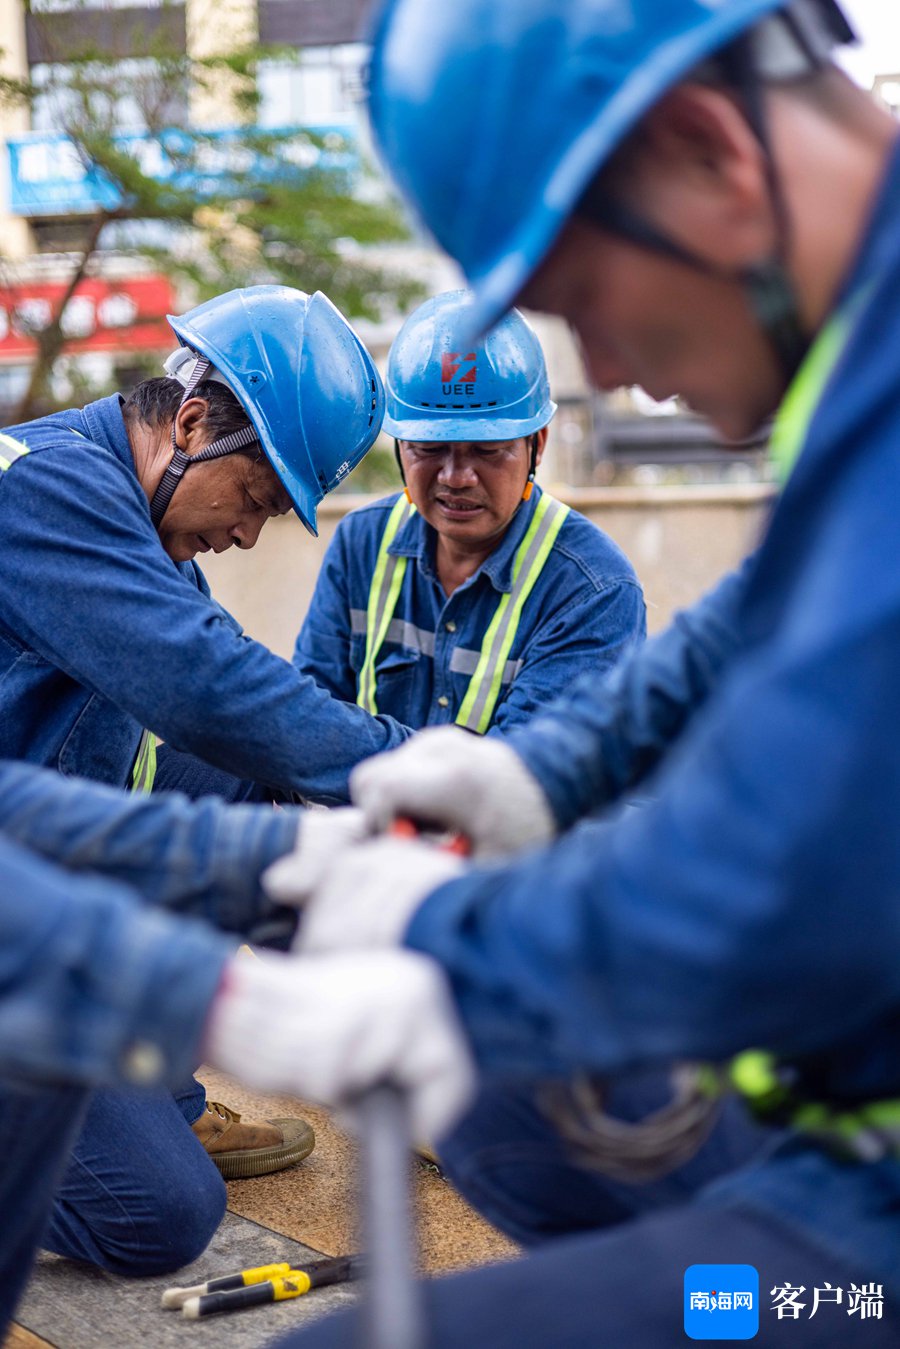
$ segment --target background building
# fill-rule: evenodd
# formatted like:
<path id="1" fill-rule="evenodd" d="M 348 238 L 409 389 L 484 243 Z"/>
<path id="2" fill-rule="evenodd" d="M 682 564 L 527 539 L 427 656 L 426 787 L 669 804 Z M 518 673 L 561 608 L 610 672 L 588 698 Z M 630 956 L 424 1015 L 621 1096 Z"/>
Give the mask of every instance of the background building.
<path id="1" fill-rule="evenodd" d="M 160 154 L 159 126 L 203 128 L 212 137 L 202 181 L 226 172 L 233 129 L 252 122 L 261 133 L 286 136 L 302 126 L 325 138 L 337 132 L 364 157 L 368 146 L 361 108 L 367 0 L 97 0 L 0 0 L 0 76 L 30 84 L 33 96 L 28 102 L 0 101 L 0 141 L 5 142 L 6 173 L 0 175 L 0 420 L 9 420 L 28 385 L 40 338 L 71 282 L 85 235 L 107 188 L 64 132 L 90 54 L 105 67 L 109 95 L 98 106 L 107 126 L 150 173 Z M 765 446 L 761 439 L 738 452 L 720 447 L 705 425 L 672 402 L 658 406 L 636 389 L 608 396 L 591 393 L 567 329 L 551 320 L 533 319 L 546 350 L 554 394 L 560 407 L 548 448 L 545 477 L 579 486 L 753 481 L 765 477 Z M 54 362 L 50 396 L 61 403 L 130 384 L 145 373 L 171 342 L 163 315 L 194 302 L 198 295 L 161 265 L 174 232 L 164 219 L 108 225 L 65 312 L 63 354 Z M 257 43 L 263 54 L 254 67 L 256 105 L 248 112 L 238 79 L 225 67 L 203 88 L 171 82 L 154 105 L 155 129 L 137 93 L 157 76 L 167 52 L 208 63 Z M 426 292 L 460 284 L 452 267 L 420 240 L 359 246 L 357 253 L 418 279 Z M 362 336 L 382 361 L 402 314 L 388 303 L 379 319 L 365 318 L 344 304 Z M 391 478 L 388 447 L 368 461 L 353 483 L 381 487 Z M 875 95 L 900 112 L 900 74 L 877 77 Z M 369 195 L 388 191 L 371 178 L 357 180 L 357 189 Z M 301 265 L 291 281 L 310 288 Z M 203 184 L 197 174 L 197 204 L 202 212 Z M 851 13 L 867 0 L 851 0 Z"/>

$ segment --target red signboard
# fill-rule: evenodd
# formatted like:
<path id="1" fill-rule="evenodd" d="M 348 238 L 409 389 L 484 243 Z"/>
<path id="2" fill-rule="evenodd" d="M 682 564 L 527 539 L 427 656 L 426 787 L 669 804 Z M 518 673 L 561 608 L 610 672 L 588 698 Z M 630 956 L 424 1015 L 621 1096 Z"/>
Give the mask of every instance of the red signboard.
<path id="1" fill-rule="evenodd" d="M 74 354 L 91 351 L 120 352 L 123 357 L 148 350 L 175 348 L 177 341 L 165 320 L 165 315 L 174 311 L 176 302 L 172 282 L 163 276 L 152 275 L 119 280 L 87 278 L 81 281 L 67 307 L 63 320 L 66 353 Z M 0 359 L 31 359 L 36 353 L 35 335 L 48 325 L 66 289 L 63 282 L 29 282 L 13 286 L 0 286 Z"/>

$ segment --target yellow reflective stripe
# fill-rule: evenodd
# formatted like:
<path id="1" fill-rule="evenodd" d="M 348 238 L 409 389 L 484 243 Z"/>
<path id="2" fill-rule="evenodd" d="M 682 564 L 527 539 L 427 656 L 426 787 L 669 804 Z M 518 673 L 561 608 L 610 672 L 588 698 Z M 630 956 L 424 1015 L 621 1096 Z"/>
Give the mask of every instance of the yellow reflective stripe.
<path id="1" fill-rule="evenodd" d="M 376 566 L 370 587 L 367 609 L 367 631 L 365 657 L 358 679 L 357 704 L 375 716 L 377 712 L 375 662 L 395 610 L 406 569 L 407 559 L 391 555 L 388 550 L 395 537 L 415 511 L 415 507 L 402 495 L 392 509 L 380 542 Z"/>
<path id="2" fill-rule="evenodd" d="M 499 697 L 504 669 L 516 635 L 523 607 L 539 577 L 570 508 L 545 493 L 539 501 L 531 522 L 514 558 L 512 588 L 501 600 L 484 637 L 478 664 L 472 677 L 455 723 L 482 735 L 487 731 Z"/>
<path id="3" fill-rule="evenodd" d="M 142 733 L 132 773 L 131 790 L 135 792 L 149 793 L 152 789 L 155 776 L 157 763 L 156 746 L 156 737 L 150 732 L 145 729 Z"/>
<path id="4" fill-rule="evenodd" d="M 849 301 L 847 305 L 832 318 L 819 335 L 786 393 L 774 423 L 769 450 L 769 459 L 778 482 L 783 485 L 791 474 L 805 442 L 808 429 L 829 380 L 847 344 L 860 309 L 870 293 L 872 287 L 867 287 Z"/>
<path id="5" fill-rule="evenodd" d="M 7 471 L 13 462 L 29 453 L 28 446 L 0 432 L 0 471 Z"/>
<path id="6" fill-rule="evenodd" d="M 768 1051 L 750 1050 L 736 1056 L 728 1066 L 727 1077 L 733 1087 L 748 1103 L 752 1111 L 763 1119 L 772 1116 L 796 1130 L 822 1140 L 850 1144 L 857 1140 L 864 1142 L 867 1137 L 888 1146 L 895 1153 L 900 1150 L 900 1102 L 897 1098 L 863 1102 L 855 1108 L 841 1110 L 825 1102 L 792 1099 L 791 1090 L 779 1080 L 777 1059 Z M 719 1075 L 720 1091 L 723 1079 Z"/>

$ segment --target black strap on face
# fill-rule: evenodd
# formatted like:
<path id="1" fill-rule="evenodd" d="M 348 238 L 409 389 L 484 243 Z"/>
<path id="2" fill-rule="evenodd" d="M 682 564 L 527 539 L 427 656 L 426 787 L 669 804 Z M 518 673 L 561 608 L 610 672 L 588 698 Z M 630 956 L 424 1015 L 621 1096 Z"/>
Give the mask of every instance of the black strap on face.
<path id="1" fill-rule="evenodd" d="M 752 29 L 737 38 L 707 62 L 698 78 L 711 77 L 733 91 L 739 97 L 745 116 L 764 153 L 765 169 L 776 229 L 776 245 L 771 257 L 757 264 L 734 272 L 722 269 L 665 234 L 621 202 L 610 199 L 603 187 L 602 174 L 596 176 L 585 190 L 576 207 L 576 213 L 598 227 L 713 276 L 741 284 L 752 311 L 776 355 L 786 386 L 791 382 L 808 351 L 812 338 L 803 325 L 796 293 L 786 265 L 790 241 L 790 221 L 772 153 L 766 117 L 764 92 L 765 70 L 760 71 L 757 50 L 758 33 Z M 834 44 L 852 39 L 852 31 L 835 5 L 796 0 L 771 20 L 783 24 L 778 59 L 794 62 L 791 78 L 820 69 Z"/>
<path id="2" fill-rule="evenodd" d="M 187 468 L 195 464 L 227 456 L 242 448 L 258 443 L 258 436 L 252 424 L 212 442 L 197 454 L 189 455 L 177 445 L 176 418 L 173 418 L 171 434 L 172 444 L 172 458 L 155 492 L 150 505 L 151 519 L 154 527 L 158 528 L 169 505 L 172 497 Z M 212 363 L 208 359 L 199 357 L 182 397 L 179 410 L 203 381 L 212 367 Z"/>
<path id="3" fill-rule="evenodd" d="M 539 445 L 539 436 L 536 431 L 531 438 L 531 451 L 529 471 L 527 479 L 527 483 L 533 483 L 535 479 L 537 467 L 537 460 Z"/>
<path id="4" fill-rule="evenodd" d="M 801 324 L 794 288 L 781 259 L 783 243 L 774 257 L 760 264 L 732 273 L 719 268 L 670 237 L 622 203 L 611 198 L 604 192 L 599 177 L 589 185 L 578 202 L 576 213 L 598 227 L 709 275 L 738 282 L 744 289 L 752 310 L 776 353 L 786 384 L 790 382 L 805 357 L 810 341 Z"/>
<path id="5" fill-rule="evenodd" d="M 399 439 L 395 438 L 394 441 L 394 451 L 396 460 L 400 475 L 404 488 L 406 488 L 406 482 L 405 473 L 400 452 L 400 444 Z"/>

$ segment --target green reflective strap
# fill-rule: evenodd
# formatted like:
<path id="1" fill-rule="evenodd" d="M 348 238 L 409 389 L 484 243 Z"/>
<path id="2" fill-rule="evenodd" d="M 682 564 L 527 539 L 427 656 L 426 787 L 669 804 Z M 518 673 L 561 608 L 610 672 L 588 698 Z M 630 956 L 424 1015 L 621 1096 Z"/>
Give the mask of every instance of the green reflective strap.
<path id="1" fill-rule="evenodd" d="M 13 462 L 29 453 L 28 447 L 3 433 L 0 433 L 0 471 L 7 471 Z"/>
<path id="2" fill-rule="evenodd" d="M 764 1120 L 768 1116 L 776 1123 L 789 1125 L 794 1130 L 816 1139 L 846 1156 L 868 1161 L 884 1154 L 900 1155 L 900 1099 L 866 1102 L 854 1109 L 842 1110 L 827 1103 L 798 1099 L 779 1078 L 777 1060 L 772 1054 L 762 1051 L 745 1051 L 729 1064 L 725 1079 L 719 1079 L 722 1086 L 730 1085 L 744 1098 L 752 1112 Z"/>
<path id="3" fill-rule="evenodd" d="M 151 732 L 143 730 L 132 772 L 131 791 L 149 793 L 152 789 L 156 771 L 156 738 Z"/>
<path id="4" fill-rule="evenodd" d="M 377 715 L 375 662 L 395 610 L 406 569 L 407 559 L 391 555 L 388 550 L 395 537 L 415 512 L 415 507 L 402 495 L 392 509 L 380 543 L 376 565 L 369 591 L 367 610 L 366 646 L 363 664 L 358 677 L 357 704 L 371 714 Z"/>
<path id="5" fill-rule="evenodd" d="M 773 1115 L 783 1109 L 790 1099 L 788 1090 L 779 1077 L 776 1057 L 769 1052 L 752 1050 L 736 1056 L 727 1067 L 727 1081 L 746 1101 L 752 1112 L 763 1118 L 767 1115 Z"/>
<path id="6" fill-rule="evenodd" d="M 783 486 L 791 474 L 805 442 L 808 429 L 829 380 L 847 344 L 859 312 L 872 289 L 868 286 L 850 300 L 826 325 L 814 343 L 785 395 L 775 421 L 770 442 L 769 457 L 777 481 Z"/>
<path id="7" fill-rule="evenodd" d="M 570 508 L 544 492 L 538 503 L 528 529 L 517 550 L 513 565 L 512 588 L 501 600 L 484 637 L 478 662 L 456 719 L 456 724 L 483 735 L 487 731 L 499 697 L 505 666 L 516 635 L 523 607 L 538 580 Z"/>

